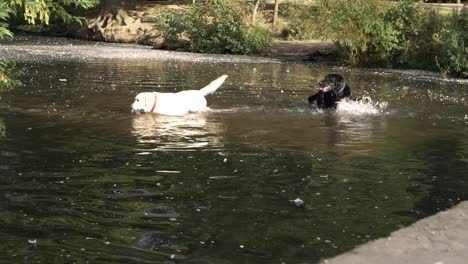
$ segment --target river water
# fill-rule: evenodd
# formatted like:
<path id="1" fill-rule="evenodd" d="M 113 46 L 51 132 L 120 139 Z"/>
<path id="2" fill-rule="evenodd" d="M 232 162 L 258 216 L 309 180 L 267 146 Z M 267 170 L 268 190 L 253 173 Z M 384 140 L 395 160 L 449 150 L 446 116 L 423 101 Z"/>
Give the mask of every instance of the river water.
<path id="1" fill-rule="evenodd" d="M 370 240 L 382 237 L 421 218 L 448 208 L 468 198 L 468 84 L 396 73 L 326 66 L 282 63 L 261 59 L 164 53 L 134 48 L 132 52 L 111 44 L 96 52 L 96 44 L 65 41 L 55 44 L 42 40 L 40 45 L 30 42 L 0 45 L 0 55 L 16 59 L 25 72 L 22 78 L 23 86 L 0 95 L 0 262 L 27 263 L 315 263 L 324 258 L 334 256 Z M 228 78 L 218 91 L 207 98 L 211 111 L 178 117 L 130 114 L 130 106 L 136 93 L 147 91 L 175 91 L 200 88 L 224 73 Z M 356 95 L 368 98 L 364 103 L 344 102 L 336 112 L 321 111 L 307 105 L 307 97 L 317 90 L 318 81 L 331 72 L 343 74 Z M 296 197 L 303 201 L 303 205 L 295 205 Z"/>

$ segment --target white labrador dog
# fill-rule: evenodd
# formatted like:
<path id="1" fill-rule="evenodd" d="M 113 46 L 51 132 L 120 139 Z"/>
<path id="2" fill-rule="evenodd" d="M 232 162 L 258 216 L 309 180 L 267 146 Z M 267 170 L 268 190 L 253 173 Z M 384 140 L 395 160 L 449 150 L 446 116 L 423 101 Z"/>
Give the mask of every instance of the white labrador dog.
<path id="1" fill-rule="evenodd" d="M 207 102 L 205 98 L 206 95 L 213 93 L 220 87 L 228 76 L 226 74 L 221 76 L 200 90 L 188 90 L 175 93 L 144 92 L 138 94 L 135 98 L 135 100 L 131 106 L 133 113 L 139 113 L 143 112 L 148 113 L 156 113 L 166 115 L 183 115 L 192 112 L 206 111 L 207 107 Z"/>

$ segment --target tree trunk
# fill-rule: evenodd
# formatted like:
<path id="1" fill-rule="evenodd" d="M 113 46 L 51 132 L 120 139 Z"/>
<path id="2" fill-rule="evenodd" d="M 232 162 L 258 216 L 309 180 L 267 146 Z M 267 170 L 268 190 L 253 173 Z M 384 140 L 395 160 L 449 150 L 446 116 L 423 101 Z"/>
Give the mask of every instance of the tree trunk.
<path id="1" fill-rule="evenodd" d="M 103 33 L 104 30 L 109 26 L 117 24 L 113 20 L 118 21 L 119 24 L 125 23 L 125 19 L 128 15 L 125 9 L 126 7 L 126 2 L 121 0 L 100 0 L 100 9 L 99 15 L 89 26 L 90 29 L 95 32 L 99 32 Z"/>
<path id="2" fill-rule="evenodd" d="M 254 2 L 254 6 L 252 14 L 252 22 L 255 23 L 258 10 L 259 6 L 261 2 L 261 0 L 255 0 Z"/>
<path id="3" fill-rule="evenodd" d="M 127 9 L 135 6 L 136 0 L 100 0 L 100 12 L 99 16 L 95 22 L 100 24 L 99 27 L 106 28 L 110 24 L 114 26 L 119 25 L 128 25 L 129 23 L 133 23 L 135 19 L 129 16 L 127 12 Z"/>
<path id="4" fill-rule="evenodd" d="M 133 8 L 139 0 L 101 0 L 100 3 L 99 16 L 88 25 L 89 32 L 88 36 L 91 38 L 96 40 L 116 42 L 134 42 L 135 36 L 141 33 L 136 31 L 141 29 L 141 23 L 140 19 L 131 17 L 128 13 L 128 9 Z"/>
<path id="5" fill-rule="evenodd" d="M 115 12 L 116 10 L 121 9 L 125 10 L 125 9 L 134 7 L 137 1 L 138 0 L 101 0 L 100 3 L 100 14 L 101 16 L 106 15 L 106 14 Z"/>
<path id="6" fill-rule="evenodd" d="M 279 0 L 275 0 L 274 9 L 273 24 L 273 28 L 275 28 L 278 20 L 278 16 L 279 4 Z"/>

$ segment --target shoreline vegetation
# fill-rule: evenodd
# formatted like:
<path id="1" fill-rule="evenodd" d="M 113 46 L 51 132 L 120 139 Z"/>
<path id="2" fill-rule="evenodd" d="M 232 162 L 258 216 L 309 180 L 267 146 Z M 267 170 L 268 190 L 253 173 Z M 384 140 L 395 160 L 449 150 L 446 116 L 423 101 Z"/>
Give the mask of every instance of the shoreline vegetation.
<path id="1" fill-rule="evenodd" d="M 291 45 L 295 45 L 302 46 L 304 52 L 309 52 L 312 50 L 317 50 L 317 46 L 322 43 L 293 43 L 289 42 L 285 43 L 285 50 L 267 56 L 247 55 L 194 53 L 182 51 L 174 51 L 151 48 L 153 46 L 128 43 L 120 43 L 102 42 L 83 40 L 72 38 L 64 38 L 61 36 L 49 36 L 26 34 L 16 34 L 14 39 L 10 40 L 0 40 L 0 46 L 3 48 L 0 51 L 0 57 L 7 57 L 12 62 L 16 61 L 21 62 L 30 61 L 53 60 L 79 61 L 82 62 L 113 58 L 147 60 L 168 60 L 198 62 L 221 62 L 244 63 L 309 63 L 317 65 L 317 62 L 295 61 L 290 56 L 301 58 L 295 54 L 291 55 L 288 51 Z M 445 78 L 438 72 L 424 70 L 352 67 L 339 63 L 338 61 L 325 58 L 320 64 L 327 67 L 334 68 L 340 71 L 365 71 L 372 74 L 383 75 L 398 75 L 405 76 L 412 79 L 463 84 L 468 84 L 468 79 L 454 78 Z M 334 44 L 331 43 L 325 43 L 326 46 Z M 313 48 L 305 47 L 303 45 L 309 45 Z"/>
<path id="2" fill-rule="evenodd" d="M 67 1 L 25 0 L 19 1 L 2 0 L 0 4 L 0 38 L 12 36 L 14 32 L 22 32 L 108 42 L 149 45 L 159 49 L 216 54 L 240 54 L 262 56 L 297 62 L 314 62 L 374 68 L 427 70 L 441 73 L 444 78 L 468 78 L 468 2 L 464 0 L 458 4 L 422 3 L 424 1 L 310 0 L 179 0 L 154 0 L 150 1 L 136 0 L 79 0 Z M 13 83 L 6 68 L 12 67 L 13 63 L 4 60 L 0 67 L 0 81 L 11 87 Z"/>

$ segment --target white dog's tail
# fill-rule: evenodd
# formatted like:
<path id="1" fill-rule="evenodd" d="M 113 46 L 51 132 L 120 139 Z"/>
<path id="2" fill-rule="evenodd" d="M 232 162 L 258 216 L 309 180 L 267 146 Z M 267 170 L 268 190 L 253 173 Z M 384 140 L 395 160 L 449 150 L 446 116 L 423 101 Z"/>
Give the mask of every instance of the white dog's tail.
<path id="1" fill-rule="evenodd" d="M 229 75 L 222 75 L 222 76 L 213 81 L 209 84 L 200 90 L 203 95 L 207 95 L 212 93 L 216 91 L 223 83 L 228 76 Z"/>

